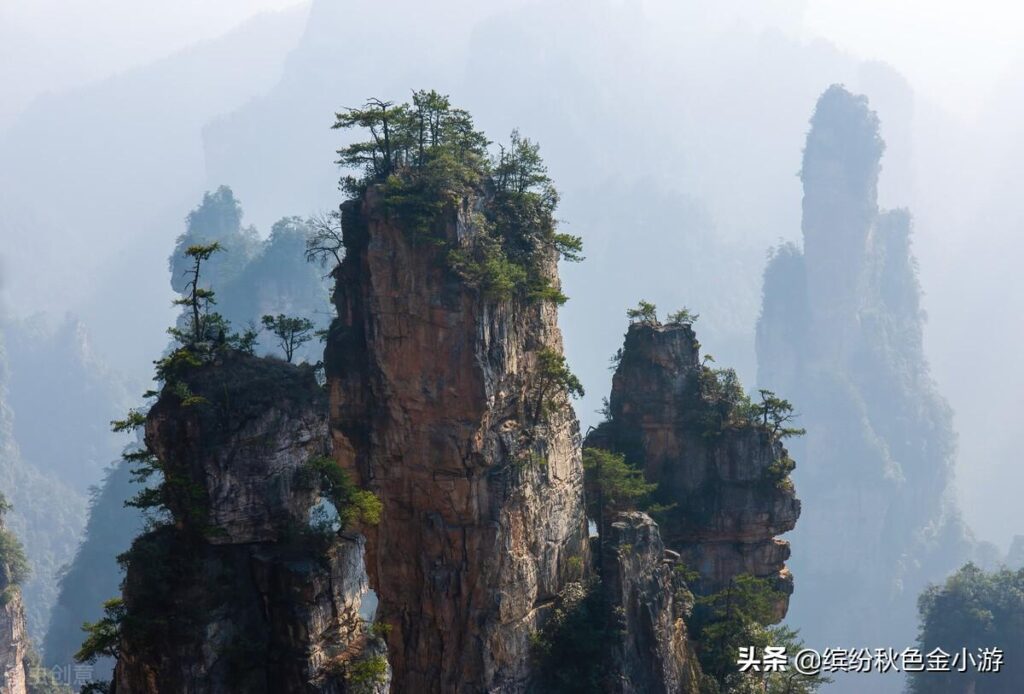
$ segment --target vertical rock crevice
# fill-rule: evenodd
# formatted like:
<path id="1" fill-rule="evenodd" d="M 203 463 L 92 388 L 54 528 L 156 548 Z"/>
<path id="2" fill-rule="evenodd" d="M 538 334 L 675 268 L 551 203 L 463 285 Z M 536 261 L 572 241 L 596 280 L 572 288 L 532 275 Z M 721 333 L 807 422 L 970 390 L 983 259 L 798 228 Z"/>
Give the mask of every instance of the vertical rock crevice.
<path id="1" fill-rule="evenodd" d="M 319 524 L 311 514 L 328 493 L 312 465 L 329 452 L 326 397 L 311 368 L 227 351 L 181 377 L 190 396 L 182 399 L 180 387 L 167 386 L 146 419 L 146 445 L 160 462 L 164 477 L 162 492 L 170 519 L 136 539 L 126 557 L 127 572 L 123 588 L 125 612 L 114 679 L 116 692 L 347 692 L 352 690 L 355 664 L 375 660 L 359 691 L 387 692 L 388 671 L 381 643 L 367 622 L 363 601 L 369 589 L 364 566 L 364 540 L 358 535 L 340 534 L 330 520 Z"/>
<path id="2" fill-rule="evenodd" d="M 794 580 L 785 565 L 790 553 L 789 543 L 775 537 L 794 528 L 802 507 L 787 476 L 792 463 L 780 437 L 750 413 L 738 413 L 743 402 L 730 402 L 713 391 L 728 381 L 738 399 L 743 395 L 732 371 L 715 372 L 701 362 L 698 342 L 691 325 L 643 321 L 630 324 L 614 376 L 607 420 L 588 435 L 586 445 L 621 453 L 656 486 L 653 497 L 664 508 L 659 534 L 666 547 L 680 554 L 683 564 L 700 575 L 696 588 L 706 595 L 726 588 L 735 577 L 744 574 L 770 579 L 786 599 L 778 606 L 778 620 L 785 615 Z"/>
<path id="3" fill-rule="evenodd" d="M 382 499 L 381 524 L 368 532 L 369 574 L 380 599 L 381 618 L 391 626 L 389 644 L 396 691 L 435 692 L 520 691 L 530 678 L 529 643 L 561 589 L 579 574 L 587 556 L 578 424 L 564 393 L 554 393 L 546 404 L 537 360 L 544 349 L 562 354 L 556 306 L 548 301 L 513 298 L 496 301 L 464 281 L 446 263 L 444 246 L 466 247 L 479 235 L 472 212 L 481 201 L 468 200 L 445 211 L 434 233 L 443 243 L 417 238 L 388 212 L 373 185 L 362 198 L 344 204 L 342 214 L 346 256 L 336 275 L 337 319 L 331 329 L 325 358 L 331 401 L 331 422 L 335 459 Z M 557 282 L 556 253 L 544 252 L 540 271 Z"/>
<path id="4" fill-rule="evenodd" d="M 0 690 L 5 694 L 27 694 L 27 663 L 31 644 L 27 631 L 24 607 L 20 590 L 17 584 L 18 575 L 23 572 L 25 558 L 17 541 L 4 525 L 4 515 L 8 508 L 4 497 L 0 493 Z"/>
<path id="5" fill-rule="evenodd" d="M 609 527 L 601 575 L 602 585 L 613 612 L 622 616 L 621 635 L 614 650 L 615 664 L 619 677 L 615 691 L 619 694 L 686 694 L 699 692 L 702 675 L 694 646 L 688 635 L 685 619 L 691 606 L 686 599 L 692 597 L 679 572 L 679 554 L 665 549 L 656 523 L 645 513 L 629 512 L 620 515 Z"/>

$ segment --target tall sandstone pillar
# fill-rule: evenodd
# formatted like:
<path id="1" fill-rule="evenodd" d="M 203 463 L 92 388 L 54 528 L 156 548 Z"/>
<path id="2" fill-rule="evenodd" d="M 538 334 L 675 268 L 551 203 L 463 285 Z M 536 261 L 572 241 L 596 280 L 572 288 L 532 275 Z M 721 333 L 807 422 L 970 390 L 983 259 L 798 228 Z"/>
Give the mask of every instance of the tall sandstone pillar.
<path id="1" fill-rule="evenodd" d="M 380 601 L 380 617 L 390 625 L 389 646 L 395 692 L 521 691 L 530 676 L 529 636 L 538 629 L 558 593 L 587 560 L 578 424 L 566 398 L 561 393 L 543 417 L 537 418 L 537 394 L 542 387 L 537 360 L 542 350 L 562 351 L 555 304 L 525 299 L 492 300 L 466 284 L 447 267 L 441 244 L 419 239 L 386 213 L 373 186 L 362 199 L 346 203 L 342 214 L 346 257 L 335 274 L 338 317 L 329 334 L 326 358 L 335 458 L 380 498 L 384 506 L 379 526 L 368 530 L 368 571 Z M 470 244 L 476 233 L 471 220 L 472 201 L 445 215 L 440 233 L 447 244 Z M 554 251 L 543 262 L 543 272 L 556 279 Z"/>

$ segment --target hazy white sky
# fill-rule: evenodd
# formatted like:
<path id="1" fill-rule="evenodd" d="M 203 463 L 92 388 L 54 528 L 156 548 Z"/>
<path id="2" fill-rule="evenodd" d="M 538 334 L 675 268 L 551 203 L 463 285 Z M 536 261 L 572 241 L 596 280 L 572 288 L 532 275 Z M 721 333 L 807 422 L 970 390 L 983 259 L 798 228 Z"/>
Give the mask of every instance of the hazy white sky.
<path id="1" fill-rule="evenodd" d="M 919 98 L 939 105 L 962 121 L 949 128 L 944 115 L 931 125 L 914 123 L 914 133 L 925 132 L 927 145 L 914 152 L 918 167 L 932 175 L 918 187 L 932 197 L 893 200 L 900 204 L 911 203 L 919 222 L 917 247 L 934 326 L 949 326 L 939 337 L 962 331 L 958 318 L 969 310 L 967 301 L 959 297 L 969 280 L 943 282 L 957 270 L 959 258 L 978 246 L 973 216 L 979 210 L 1006 210 L 1017 197 L 1012 174 L 978 177 L 980 192 L 992 181 L 1009 181 L 998 193 L 1005 204 L 965 205 L 976 164 L 1007 157 L 1006 172 L 1015 172 L 1021 157 L 1009 150 L 1023 107 L 1024 83 L 998 108 L 985 113 L 996 87 L 1002 88 L 1008 77 L 1024 75 L 1024 3 L 1008 0 L 648 0 L 420 0 L 435 3 L 464 20 L 515 4 L 558 4 L 561 16 L 571 17 L 575 6 L 638 6 L 657 15 L 659 29 L 682 41 L 687 26 L 711 43 L 717 30 L 744 26 L 751 32 L 773 26 L 809 42 L 825 39 L 859 59 L 886 61 L 906 77 Z M 72 89 L 113 74 L 151 63 L 197 42 L 218 37 L 261 12 L 305 6 L 308 0 L 67 0 L 0 0 L 0 132 L 39 94 Z M 929 339 L 930 352 L 941 387 L 957 409 L 965 460 L 986 461 L 1000 452 L 984 446 L 987 433 L 1004 425 L 1002 420 L 991 420 L 980 384 L 1005 388 L 1003 373 L 989 368 L 990 381 L 957 375 L 968 386 L 958 390 L 950 374 L 963 374 L 962 355 L 938 339 Z M 1017 257 L 1003 251 L 1020 237 L 1015 216 L 1006 221 L 989 217 L 983 227 L 989 234 L 1004 234 L 987 242 L 993 256 Z M 979 500 L 988 493 L 985 480 L 978 477 L 966 508 L 987 509 Z M 1009 531 L 992 516 L 982 535 L 1004 540 Z M 328 5 L 374 7 L 372 0 L 313 0 Z M 974 260 L 976 277 L 988 269 L 988 255 Z M 196 168 L 203 167 L 199 134 L 194 142 Z M 1024 368 L 1012 370 L 1024 384 Z M 954 130 L 963 142 L 949 141 Z M 989 282 L 996 291 L 1006 289 L 996 282 Z M 996 279 L 1016 276 L 1008 270 Z M 986 121 L 970 122 L 984 113 Z"/>
<path id="2" fill-rule="evenodd" d="M 861 57 L 879 59 L 891 63 L 904 74 L 919 92 L 961 116 L 974 116 L 1013 63 L 1020 59 L 1024 27 L 1024 4 L 1011 0 L 975 0 L 971 2 L 948 0 L 809 0 L 804 15 L 805 36 L 818 35 Z"/>
<path id="3" fill-rule="evenodd" d="M 801 34 L 807 39 L 822 37 L 859 56 L 889 62 L 906 75 L 919 92 L 962 117 L 973 117 L 1012 62 L 1019 58 L 1024 31 L 1024 4 L 1008 0 L 845 0 L 722 0 L 709 5 L 703 0 L 645 0 L 648 6 L 682 1 L 754 26 L 776 22 L 793 31 L 793 19 L 803 15 Z M 5 90 L 7 106 L 0 106 L 0 122 L 37 92 L 64 89 L 157 59 L 193 42 L 217 36 L 256 13 L 303 4 L 303 0 L 180 0 L 171 4 L 157 0 L 0 0 L 0 84 Z"/>
<path id="4" fill-rule="evenodd" d="M 198 41 L 218 37 L 256 13 L 301 4 L 302 0 L 176 0 L 172 3 L 159 0 L 0 0 L 0 87 L 4 96 L 0 101 L 1 128 L 37 94 L 64 90 L 151 62 Z"/>

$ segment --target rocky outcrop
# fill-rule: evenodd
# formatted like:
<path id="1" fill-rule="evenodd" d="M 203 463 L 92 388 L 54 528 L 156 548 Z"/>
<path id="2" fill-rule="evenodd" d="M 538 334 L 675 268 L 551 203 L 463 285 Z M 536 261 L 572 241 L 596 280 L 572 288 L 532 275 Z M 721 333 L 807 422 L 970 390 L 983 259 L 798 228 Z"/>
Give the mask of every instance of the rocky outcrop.
<path id="1" fill-rule="evenodd" d="M 792 445 L 802 463 L 795 476 L 807 500 L 806 517 L 792 539 L 800 549 L 795 570 L 802 580 L 801 599 L 790 618 L 808 642 L 912 643 L 915 630 L 915 598 L 926 583 L 945 576 L 971 554 L 971 541 L 949 496 L 956 448 L 950 410 L 933 385 L 923 348 L 920 294 L 911 247 L 911 219 L 907 210 L 881 211 L 876 198 L 883 150 L 879 120 L 863 96 L 855 96 L 836 84 L 819 98 L 803 157 L 803 248 L 788 244 L 774 251 L 764 275 L 764 305 L 757 329 L 759 386 L 783 391 L 799 405 L 808 435 Z"/>
<path id="2" fill-rule="evenodd" d="M 146 425 L 146 444 L 162 463 L 202 487 L 200 491 L 182 485 L 169 487 L 168 507 L 181 528 L 201 517 L 210 543 L 231 545 L 276 541 L 293 526 L 305 523 L 317 489 L 301 483 L 300 472 L 307 461 L 330 450 L 326 424 L 327 403 L 310 369 L 229 353 L 217 363 L 188 376 L 188 391 L 205 401 L 190 405 L 170 393 L 151 409 Z"/>
<path id="3" fill-rule="evenodd" d="M 208 364 L 193 368 L 163 392 L 146 421 L 146 442 L 164 472 L 163 497 L 174 521 L 139 537 L 129 552 L 123 593 L 126 613 L 114 681 L 116 692 L 325 692 L 386 691 L 388 671 L 382 645 L 367 622 L 374 617 L 364 567 L 364 540 L 359 535 L 340 535 L 328 524 L 311 523 L 311 510 L 326 503 L 323 483 L 310 463 L 329 451 L 326 397 L 310 369 L 227 351 Z"/>
<path id="4" fill-rule="evenodd" d="M 26 630 L 23 606 L 20 592 L 13 588 L 9 594 L 3 593 L 11 587 L 0 586 L 0 685 L 0 690 L 6 694 L 26 694 L 26 670 L 25 665 L 29 640 Z"/>
<path id="5" fill-rule="evenodd" d="M 565 396 L 559 392 L 539 416 L 538 395 L 544 388 L 537 361 L 542 350 L 562 351 L 554 303 L 527 299 L 494 300 L 470 286 L 447 266 L 444 245 L 459 247 L 475 242 L 474 202 L 447 211 L 433 240 L 416 240 L 415 233 L 387 215 L 373 186 L 362 199 L 346 203 L 342 211 L 346 256 L 336 275 L 337 318 L 329 338 L 326 357 L 335 458 L 382 499 L 381 524 L 368 532 L 369 574 L 380 599 L 381 618 L 392 628 L 388 639 L 397 692 L 440 692 L 521 691 L 530 677 L 529 638 L 538 629 L 560 590 L 587 563 L 578 424 Z M 553 251 L 543 259 L 541 272 L 556 278 L 556 258 Z"/>
<path id="6" fill-rule="evenodd" d="M 742 405 L 742 391 L 732 372 L 711 370 L 700 363 L 699 344 L 690 325 L 638 322 L 630 325 L 614 377 L 607 420 L 588 435 L 586 445 L 622 453 L 631 464 L 643 470 L 647 481 L 658 484 L 654 495 L 659 503 L 668 507 L 660 531 L 666 546 L 680 554 L 685 565 L 701 575 L 696 589 L 705 594 L 720 591 L 741 573 L 771 579 L 784 594 L 792 593 L 792 578 L 784 564 L 790 552 L 788 543 L 775 537 L 794 528 L 801 506 L 786 476 L 792 463 L 778 436 L 746 414 L 736 412 Z M 779 619 L 785 614 L 786 604 L 779 605 Z"/>
<path id="7" fill-rule="evenodd" d="M 615 691 L 621 694 L 674 694 L 698 692 L 700 687 L 701 671 L 693 647 L 688 638 L 684 619 L 689 608 L 686 598 L 692 598 L 676 568 L 680 566 L 679 555 L 664 548 L 657 525 L 647 514 L 632 512 L 622 514 L 612 523 L 605 548 L 602 582 L 610 606 L 622 619 L 621 638 L 615 650 L 615 668 L 619 675 Z"/>
<path id="8" fill-rule="evenodd" d="M 3 516 L 7 509 L 3 496 L 0 494 L 0 686 L 0 691 L 4 694 L 27 694 L 27 679 L 26 664 L 29 654 L 30 641 L 27 631 L 23 604 L 20 589 L 12 580 L 14 578 L 13 557 L 6 556 L 7 552 L 20 554 L 20 547 L 17 542 L 5 527 Z"/>

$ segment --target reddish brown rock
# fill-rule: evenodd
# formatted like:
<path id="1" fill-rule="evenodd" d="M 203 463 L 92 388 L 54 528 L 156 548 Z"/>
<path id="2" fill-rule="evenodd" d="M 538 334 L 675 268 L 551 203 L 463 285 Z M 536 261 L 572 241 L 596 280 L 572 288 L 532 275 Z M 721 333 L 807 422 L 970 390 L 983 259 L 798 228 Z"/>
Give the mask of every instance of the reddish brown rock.
<path id="1" fill-rule="evenodd" d="M 764 427 L 754 424 L 721 427 L 711 424 L 720 413 L 700 385 L 707 372 L 700 362 L 699 345 L 690 325 L 640 322 L 630 326 L 613 381 L 608 420 L 589 435 L 586 444 L 622 452 L 630 462 L 643 469 L 648 481 L 658 483 L 656 495 L 660 503 L 673 506 L 660 526 L 665 546 L 680 553 L 686 565 L 700 573 L 699 590 L 706 593 L 722 589 L 739 573 L 770 578 L 787 594 L 792 593 L 792 579 L 784 564 L 789 555 L 789 544 L 774 537 L 793 528 L 801 510 L 790 482 L 778 470 L 788 455 L 781 442 Z M 785 605 L 780 605 L 780 618 L 785 614 Z"/>
<path id="2" fill-rule="evenodd" d="M 530 675 L 529 636 L 538 628 L 555 597 L 586 556 L 578 423 L 563 395 L 548 416 L 536 418 L 537 355 L 543 347 L 562 351 L 555 306 L 549 302 L 487 299 L 448 269 L 444 250 L 436 242 L 412 240 L 411 233 L 385 214 L 373 188 L 364 200 L 347 203 L 342 213 L 347 257 L 338 271 L 335 299 L 339 316 L 331 331 L 326 356 L 335 457 L 380 497 L 384 509 L 379 527 L 368 530 L 369 574 L 380 599 L 381 615 L 393 627 L 388 638 L 396 692 L 521 691 Z M 477 232 L 469 221 L 471 204 L 449 214 L 440 232 L 447 243 L 470 244 Z M 546 257 L 543 271 L 555 278 L 556 257 Z"/>

